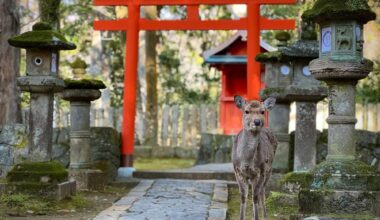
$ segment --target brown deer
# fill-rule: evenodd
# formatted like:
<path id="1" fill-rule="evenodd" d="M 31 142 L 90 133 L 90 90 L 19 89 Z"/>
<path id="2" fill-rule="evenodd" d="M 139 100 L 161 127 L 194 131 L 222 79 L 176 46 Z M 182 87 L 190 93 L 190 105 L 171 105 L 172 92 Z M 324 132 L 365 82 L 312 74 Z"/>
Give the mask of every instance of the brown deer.
<path id="1" fill-rule="evenodd" d="M 243 111 L 243 128 L 236 137 L 232 151 L 232 161 L 236 178 L 241 195 L 240 214 L 240 220 L 244 220 L 246 211 L 246 202 L 248 195 L 249 185 L 252 189 L 253 209 L 253 219 L 258 220 L 258 203 L 260 203 L 262 207 L 262 213 L 263 219 L 266 219 L 265 196 L 265 188 L 271 176 L 272 170 L 272 163 L 277 146 L 277 141 L 274 135 L 269 129 L 264 127 L 265 119 L 265 111 L 272 109 L 276 101 L 274 98 L 268 98 L 262 103 L 258 101 L 254 101 L 248 102 L 243 98 L 239 96 L 235 96 L 235 103 L 237 107 Z"/>

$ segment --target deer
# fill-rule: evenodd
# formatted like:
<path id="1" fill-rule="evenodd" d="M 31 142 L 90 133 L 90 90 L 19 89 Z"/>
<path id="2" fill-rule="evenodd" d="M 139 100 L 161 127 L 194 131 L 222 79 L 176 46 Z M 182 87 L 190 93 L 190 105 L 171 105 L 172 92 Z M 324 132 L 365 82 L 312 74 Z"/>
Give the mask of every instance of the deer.
<path id="1" fill-rule="evenodd" d="M 234 99 L 235 104 L 243 113 L 242 121 L 243 123 L 243 128 L 236 136 L 234 142 L 232 152 L 232 162 L 236 179 L 241 196 L 240 211 L 240 220 L 244 220 L 246 212 L 246 203 L 250 185 L 252 190 L 253 210 L 253 219 L 258 220 L 258 205 L 261 205 L 262 209 L 262 218 L 266 220 L 267 216 L 265 205 L 265 188 L 267 185 L 272 173 L 272 164 L 277 146 L 277 139 L 270 129 L 265 127 L 265 112 L 272 109 L 274 106 L 277 99 L 270 97 L 263 102 L 257 101 L 246 101 L 242 96 L 235 96 Z"/>

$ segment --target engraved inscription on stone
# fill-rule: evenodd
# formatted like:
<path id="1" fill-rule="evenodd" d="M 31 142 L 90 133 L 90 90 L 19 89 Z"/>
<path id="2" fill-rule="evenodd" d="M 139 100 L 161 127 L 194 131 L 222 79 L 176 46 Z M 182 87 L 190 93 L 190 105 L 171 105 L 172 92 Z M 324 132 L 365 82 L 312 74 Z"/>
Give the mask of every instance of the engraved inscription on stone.
<path id="1" fill-rule="evenodd" d="M 321 39 L 322 37 L 321 47 L 322 53 L 329 52 L 331 51 L 331 27 L 326 27 L 328 28 L 323 28 L 322 31 L 322 35 Z"/>
<path id="2" fill-rule="evenodd" d="M 337 50 L 350 50 L 352 49 L 353 37 L 353 30 L 351 26 L 338 26 L 336 30 L 336 44 Z"/>

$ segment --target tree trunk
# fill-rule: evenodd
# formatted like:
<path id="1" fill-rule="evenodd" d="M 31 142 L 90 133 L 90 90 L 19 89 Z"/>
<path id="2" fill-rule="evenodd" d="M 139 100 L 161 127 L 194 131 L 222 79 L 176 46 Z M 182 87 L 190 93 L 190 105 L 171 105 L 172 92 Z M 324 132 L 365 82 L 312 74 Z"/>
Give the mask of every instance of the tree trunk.
<path id="1" fill-rule="evenodd" d="M 20 97 L 20 92 L 16 84 L 16 79 L 19 74 L 20 50 L 21 49 L 10 46 L 7 41 L 11 37 L 20 34 L 19 9 L 19 0 L 0 0 L 0 72 L 0 131 L 5 124 L 19 123 L 21 122 Z"/>
<path id="2" fill-rule="evenodd" d="M 39 7 L 40 17 L 41 21 L 48 23 L 56 30 L 59 30 L 60 25 L 59 24 L 59 8 L 61 0 L 39 0 Z"/>
<path id="3" fill-rule="evenodd" d="M 147 98 L 146 105 L 146 131 L 145 144 L 152 145 L 157 145 L 158 118 L 158 106 L 157 83 L 157 63 L 156 59 L 157 57 L 156 46 L 158 42 L 158 38 L 155 31 L 146 31 L 145 39 L 146 41 L 145 49 L 146 55 L 146 59 L 145 63 L 146 69 Z M 148 7 L 144 7 L 145 11 L 145 15 L 147 19 L 157 19 L 157 6 L 150 6 Z"/>

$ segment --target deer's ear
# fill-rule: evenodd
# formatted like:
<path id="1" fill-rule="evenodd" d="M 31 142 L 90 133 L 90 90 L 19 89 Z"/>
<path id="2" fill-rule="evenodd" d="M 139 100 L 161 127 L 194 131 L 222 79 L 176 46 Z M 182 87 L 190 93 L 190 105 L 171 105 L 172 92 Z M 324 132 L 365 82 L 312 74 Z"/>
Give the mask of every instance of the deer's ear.
<path id="1" fill-rule="evenodd" d="M 273 109 L 274 106 L 276 102 L 276 99 L 272 97 L 270 97 L 266 99 L 263 104 L 265 109 L 269 110 Z"/>
<path id="2" fill-rule="evenodd" d="M 239 96 L 235 96 L 234 99 L 235 105 L 240 109 L 242 109 L 244 105 L 246 105 L 247 102 L 246 101 L 243 97 Z"/>

